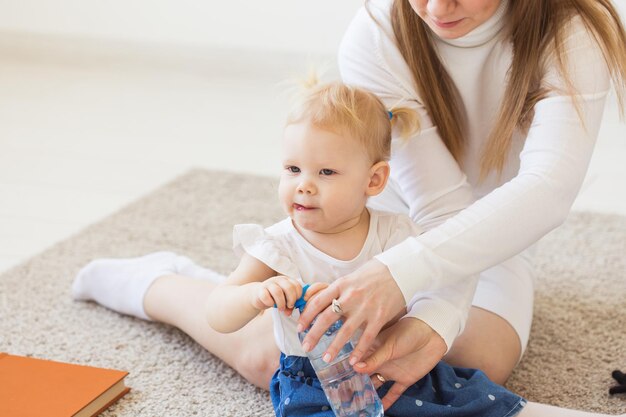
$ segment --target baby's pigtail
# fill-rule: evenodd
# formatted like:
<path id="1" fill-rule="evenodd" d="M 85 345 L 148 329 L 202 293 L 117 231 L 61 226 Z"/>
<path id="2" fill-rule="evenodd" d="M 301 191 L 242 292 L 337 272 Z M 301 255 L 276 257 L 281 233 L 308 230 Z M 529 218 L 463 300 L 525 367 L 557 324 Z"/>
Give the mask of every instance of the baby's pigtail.
<path id="1" fill-rule="evenodd" d="M 400 138 L 407 139 L 414 134 L 419 131 L 420 127 L 419 117 L 416 111 L 407 107 L 394 107 L 389 112 L 391 124 L 393 130 L 399 129 Z"/>
<path id="2" fill-rule="evenodd" d="M 318 71 L 314 70 L 310 70 L 305 78 L 300 79 L 300 85 L 305 91 L 309 92 L 315 88 L 320 86 L 320 76 Z"/>

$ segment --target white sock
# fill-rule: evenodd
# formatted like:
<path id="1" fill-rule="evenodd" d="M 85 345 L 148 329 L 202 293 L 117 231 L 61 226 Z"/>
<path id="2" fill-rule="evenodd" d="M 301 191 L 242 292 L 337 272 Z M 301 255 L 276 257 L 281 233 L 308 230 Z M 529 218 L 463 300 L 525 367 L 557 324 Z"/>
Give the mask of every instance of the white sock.
<path id="1" fill-rule="evenodd" d="M 218 273 L 210 269 L 199 266 L 190 259 L 184 256 L 179 255 L 177 258 L 175 263 L 176 273 L 183 276 L 210 281 L 216 284 L 223 282 L 226 278 L 226 276 Z"/>
<path id="2" fill-rule="evenodd" d="M 112 310 L 147 320 L 151 320 L 144 311 L 143 304 L 144 297 L 151 284 L 158 278 L 165 275 L 176 274 L 188 276 L 193 278 L 210 280 L 217 283 L 221 281 L 224 277 L 211 270 L 197 266 L 190 259 L 171 252 L 158 252 L 136 258 L 120 259 L 98 259 L 91 262 L 81 269 L 74 280 L 72 287 L 72 297 L 76 300 L 92 300 Z"/>

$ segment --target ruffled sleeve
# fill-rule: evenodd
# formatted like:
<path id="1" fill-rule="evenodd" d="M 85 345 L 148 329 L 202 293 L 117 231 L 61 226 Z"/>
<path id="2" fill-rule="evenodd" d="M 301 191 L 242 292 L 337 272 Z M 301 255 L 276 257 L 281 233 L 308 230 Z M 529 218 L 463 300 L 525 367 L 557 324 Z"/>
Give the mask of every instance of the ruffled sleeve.
<path id="1" fill-rule="evenodd" d="M 273 235 L 267 232 L 262 226 L 254 224 L 241 224 L 234 226 L 233 232 L 233 249 L 236 255 L 239 257 L 246 253 L 262 262 L 279 274 L 295 279 L 301 280 L 299 270 L 291 259 L 287 248 L 283 239 L 279 236 Z"/>

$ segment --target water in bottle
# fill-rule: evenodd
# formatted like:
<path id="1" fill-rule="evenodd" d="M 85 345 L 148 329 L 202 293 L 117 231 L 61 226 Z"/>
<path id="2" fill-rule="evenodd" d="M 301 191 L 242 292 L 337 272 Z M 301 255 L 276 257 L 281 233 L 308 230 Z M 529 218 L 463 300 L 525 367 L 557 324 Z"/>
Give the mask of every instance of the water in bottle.
<path id="1" fill-rule="evenodd" d="M 350 355 L 353 350 L 353 341 L 346 343 L 332 362 L 326 363 L 322 358 L 326 350 L 330 345 L 336 334 L 343 324 L 341 320 L 337 320 L 320 339 L 318 343 L 307 355 L 321 383 L 323 389 L 332 409 L 337 417 L 383 417 L 382 403 L 368 375 L 355 372 L 349 362 Z M 309 329 L 298 334 L 301 343 Z M 305 303 L 300 302 L 301 306 L 295 305 L 302 311 Z"/>

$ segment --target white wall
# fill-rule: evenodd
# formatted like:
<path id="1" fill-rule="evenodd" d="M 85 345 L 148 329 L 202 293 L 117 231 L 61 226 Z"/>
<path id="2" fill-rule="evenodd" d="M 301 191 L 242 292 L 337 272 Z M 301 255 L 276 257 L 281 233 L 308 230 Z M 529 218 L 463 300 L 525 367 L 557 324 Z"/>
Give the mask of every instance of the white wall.
<path id="1" fill-rule="evenodd" d="M 362 0 L 282 0 L 260 1 L 230 0 L 0 0 L 0 31 L 13 31 L 44 34 L 71 35 L 176 44 L 185 43 L 232 48 L 249 48 L 320 54 L 334 54 L 343 33 L 355 11 L 362 4 Z"/>
<path id="2" fill-rule="evenodd" d="M 294 53 L 334 55 L 343 32 L 363 0 L 281 0 L 259 1 L 237 0 L 6 0 L 0 0 L 0 31 L 12 31 L 41 34 L 73 35 L 120 40 L 174 44 L 194 44 L 206 47 L 271 50 Z M 626 0 L 613 0 L 622 16 L 626 21 Z"/>

